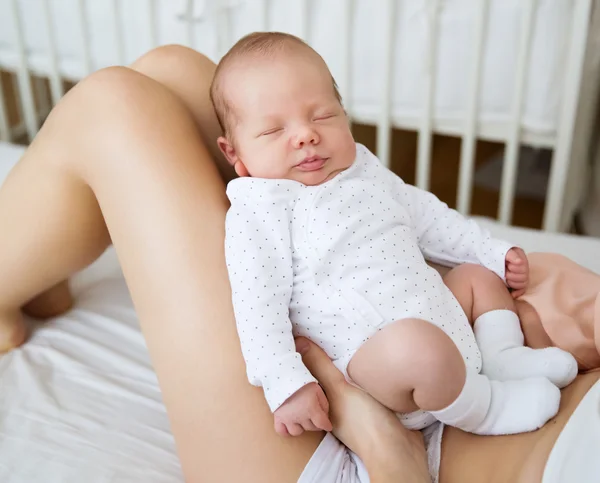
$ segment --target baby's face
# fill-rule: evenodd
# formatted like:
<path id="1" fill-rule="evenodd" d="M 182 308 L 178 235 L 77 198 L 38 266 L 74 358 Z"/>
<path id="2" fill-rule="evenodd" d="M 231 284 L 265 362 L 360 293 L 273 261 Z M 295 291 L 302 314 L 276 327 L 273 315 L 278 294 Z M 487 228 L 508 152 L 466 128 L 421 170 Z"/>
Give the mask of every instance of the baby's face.
<path id="1" fill-rule="evenodd" d="M 259 59 L 233 70 L 226 86 L 235 119 L 232 130 L 235 146 L 235 156 L 251 177 L 294 180 L 307 185 L 319 185 L 352 165 L 355 158 L 355 145 L 345 112 L 336 97 L 329 72 L 325 65 L 313 56 L 301 53 L 273 59 Z"/>

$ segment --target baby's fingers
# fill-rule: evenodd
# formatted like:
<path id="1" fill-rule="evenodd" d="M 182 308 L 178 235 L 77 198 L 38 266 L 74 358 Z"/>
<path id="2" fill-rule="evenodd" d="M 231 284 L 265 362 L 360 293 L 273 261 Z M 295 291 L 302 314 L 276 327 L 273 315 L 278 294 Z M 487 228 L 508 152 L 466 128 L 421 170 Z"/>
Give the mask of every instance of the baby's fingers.
<path id="1" fill-rule="evenodd" d="M 514 273 L 523 274 L 527 273 L 528 268 L 526 264 L 521 264 L 509 263 L 508 265 L 508 269 L 509 271 Z"/>
<path id="2" fill-rule="evenodd" d="M 320 429 L 309 419 L 310 420 L 303 421 L 301 424 L 302 428 L 306 431 L 319 431 Z"/>
<path id="3" fill-rule="evenodd" d="M 298 436 L 303 433 L 304 429 L 303 428 L 300 424 L 296 423 L 288 423 L 287 426 L 287 430 L 291 436 Z"/>
<path id="4" fill-rule="evenodd" d="M 508 282 L 515 283 L 523 283 L 527 282 L 528 278 L 528 274 L 516 274 L 511 272 L 506 274 L 506 279 Z"/>
<path id="5" fill-rule="evenodd" d="M 333 429 L 332 424 L 327 414 L 320 407 L 311 412 L 310 418 L 313 424 L 319 429 L 330 432 Z"/>
<path id="6" fill-rule="evenodd" d="M 290 436 L 290 434 L 287 429 L 286 425 L 282 422 L 280 421 L 276 421 L 275 423 L 275 427 L 276 433 L 282 436 Z"/>

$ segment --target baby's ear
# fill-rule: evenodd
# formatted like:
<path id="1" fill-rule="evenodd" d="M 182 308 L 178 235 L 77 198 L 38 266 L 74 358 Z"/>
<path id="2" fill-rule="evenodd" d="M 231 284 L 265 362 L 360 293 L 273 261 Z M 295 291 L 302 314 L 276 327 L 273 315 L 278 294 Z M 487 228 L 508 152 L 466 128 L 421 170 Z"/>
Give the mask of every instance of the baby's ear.
<path id="1" fill-rule="evenodd" d="M 240 177 L 245 177 L 249 176 L 249 173 L 245 166 L 237 154 L 233 145 L 226 137 L 220 136 L 217 141 L 219 147 L 221 151 L 231 166 L 233 166 L 237 175 Z"/>
<path id="2" fill-rule="evenodd" d="M 217 141 L 219 148 L 231 166 L 235 166 L 238 160 L 237 154 L 233 145 L 226 137 L 220 136 Z"/>

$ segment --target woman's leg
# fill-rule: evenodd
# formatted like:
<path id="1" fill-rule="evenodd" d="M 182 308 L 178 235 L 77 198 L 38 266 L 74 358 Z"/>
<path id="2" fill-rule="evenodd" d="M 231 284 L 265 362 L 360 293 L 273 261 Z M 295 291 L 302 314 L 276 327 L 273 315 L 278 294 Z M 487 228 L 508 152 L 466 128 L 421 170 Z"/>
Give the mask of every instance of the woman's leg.
<path id="1" fill-rule="evenodd" d="M 233 318 L 223 251 L 224 216 L 228 206 L 222 181 L 207 148 L 198 134 L 198 116 L 170 88 L 128 68 L 111 68 L 96 73 L 73 88 L 53 111 L 34 141 L 0 191 L 0 270 L 4 282 L 0 295 L 1 323 L 12 319 L 26 300 L 60 282 L 95 259 L 113 239 L 157 373 L 187 481 L 295 481 L 323 436 L 312 432 L 304 437 L 282 440 L 274 433 L 271 415 L 260 390 L 248 385 Z M 207 79 L 184 76 L 178 81 L 198 87 L 198 96 L 206 96 Z"/>

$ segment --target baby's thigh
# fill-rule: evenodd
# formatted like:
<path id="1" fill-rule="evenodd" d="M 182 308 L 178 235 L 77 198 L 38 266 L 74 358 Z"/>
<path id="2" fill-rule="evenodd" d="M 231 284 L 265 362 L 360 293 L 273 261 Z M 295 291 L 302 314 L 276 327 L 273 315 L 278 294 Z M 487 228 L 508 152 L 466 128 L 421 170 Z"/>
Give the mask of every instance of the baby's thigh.
<path id="1" fill-rule="evenodd" d="M 465 368 L 463 358 L 455 344 L 445 332 L 434 324 L 418 319 L 402 319 L 384 327 L 360 347 L 349 362 L 347 372 L 351 380 L 384 405 L 397 412 L 406 413 L 419 409 L 432 410 L 444 407 L 456 398 L 464 382 Z"/>
<path id="2" fill-rule="evenodd" d="M 472 264 L 462 264 L 448 271 L 443 277 L 443 281 L 459 303 L 471 324 L 479 313 L 498 308 L 511 301 L 511 297 L 502 279 L 490 270 L 480 265 Z"/>

